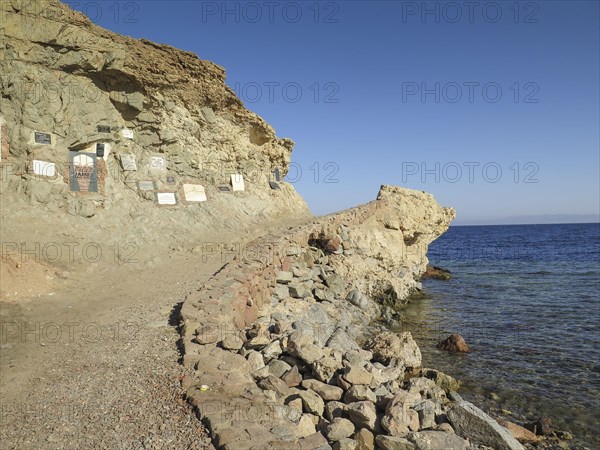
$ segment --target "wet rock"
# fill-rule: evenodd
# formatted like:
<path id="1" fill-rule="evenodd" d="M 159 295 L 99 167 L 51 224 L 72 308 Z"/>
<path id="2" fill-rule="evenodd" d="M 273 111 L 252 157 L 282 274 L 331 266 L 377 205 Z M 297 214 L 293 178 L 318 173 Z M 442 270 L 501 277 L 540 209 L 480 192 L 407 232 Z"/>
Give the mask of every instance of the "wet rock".
<path id="1" fill-rule="evenodd" d="M 367 400 L 375 403 L 377 400 L 376 396 L 370 388 L 366 386 L 362 385 L 354 385 L 349 389 L 344 396 L 344 400 L 346 403 L 350 403 Z"/>
<path id="2" fill-rule="evenodd" d="M 366 343 L 365 348 L 373 353 L 374 360 L 388 365 L 392 360 L 396 359 L 402 363 L 405 367 L 421 367 L 421 353 L 410 332 L 405 332 L 398 334 L 391 332 L 384 332 L 370 338 Z"/>
<path id="3" fill-rule="evenodd" d="M 442 280 L 446 281 L 451 279 L 451 273 L 449 270 L 438 267 L 427 265 L 425 273 L 423 274 L 421 278 L 424 279 L 430 278 L 435 279 Z"/>
<path id="4" fill-rule="evenodd" d="M 242 339 L 237 336 L 232 334 L 228 334 L 222 339 L 221 344 L 222 348 L 233 351 L 239 351 L 242 347 L 244 343 Z"/>
<path id="5" fill-rule="evenodd" d="M 406 439 L 401 437 L 397 437 L 382 435 L 378 435 L 375 439 L 378 449 L 383 450 L 412 450 L 416 448 L 411 442 Z"/>
<path id="6" fill-rule="evenodd" d="M 464 353 L 469 352 L 469 348 L 467 344 L 462 336 L 458 334 L 452 334 L 447 338 L 437 344 L 437 348 L 447 351 L 452 352 L 460 352 Z"/>
<path id="7" fill-rule="evenodd" d="M 474 442 L 492 447 L 498 450 L 523 450 L 522 446 L 509 432 L 481 410 L 468 402 L 464 401 L 455 405 L 447 412 L 447 416 L 456 433 L 461 436 L 469 439 Z"/>
<path id="8" fill-rule="evenodd" d="M 469 447 L 466 441 L 460 437 L 454 434 L 450 434 L 439 431 L 422 431 L 420 432 L 412 433 L 408 435 L 408 439 L 415 444 L 415 448 L 418 450 L 438 450 L 442 449 L 447 450 L 465 450 Z"/>
<path id="9" fill-rule="evenodd" d="M 344 438 L 348 438 L 354 433 L 355 429 L 354 424 L 350 420 L 343 418 L 335 418 L 330 424 L 326 425 L 323 431 L 328 440 L 332 442 L 338 441 Z"/>
<path id="10" fill-rule="evenodd" d="M 373 433 L 365 428 L 358 430 L 353 437 L 357 441 L 357 446 L 356 450 L 374 450 L 375 446 L 375 439 Z"/>
<path id="11" fill-rule="evenodd" d="M 521 426 L 511 422 L 503 420 L 498 420 L 499 425 L 507 429 L 513 436 L 517 440 L 522 443 L 535 443 L 538 441 L 538 437 L 534 433 L 527 429 Z"/>
<path id="12" fill-rule="evenodd" d="M 281 378 L 289 387 L 294 387 L 299 385 L 302 381 L 302 376 L 299 372 L 297 366 L 294 366 L 284 374 Z"/>
<path id="13" fill-rule="evenodd" d="M 349 418 L 357 428 L 367 428 L 374 432 L 377 419 L 376 409 L 374 403 L 369 401 L 362 401 L 348 404 L 346 410 Z"/>
<path id="14" fill-rule="evenodd" d="M 325 404 L 324 412 L 324 416 L 327 420 L 332 421 L 336 418 L 343 417 L 346 406 L 344 403 L 337 401 L 330 401 Z"/>
<path id="15" fill-rule="evenodd" d="M 432 380 L 442 389 L 447 392 L 456 391 L 460 388 L 460 382 L 454 378 L 440 371 L 433 369 L 424 368 L 421 375 Z"/>
<path id="16" fill-rule="evenodd" d="M 312 379 L 308 379 L 301 382 L 302 387 L 308 390 L 312 390 L 316 392 L 321 398 L 327 401 L 335 401 L 340 400 L 343 394 L 343 390 L 339 387 L 327 384 L 318 380 Z"/>

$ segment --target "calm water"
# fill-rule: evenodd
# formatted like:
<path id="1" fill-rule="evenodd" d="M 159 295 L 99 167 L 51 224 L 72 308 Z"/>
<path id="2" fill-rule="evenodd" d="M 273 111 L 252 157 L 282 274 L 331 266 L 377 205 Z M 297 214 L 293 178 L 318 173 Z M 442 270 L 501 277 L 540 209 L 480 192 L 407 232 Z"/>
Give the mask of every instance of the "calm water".
<path id="1" fill-rule="evenodd" d="M 424 287 L 429 296 L 426 300 L 414 302 L 404 311 L 406 328 L 412 331 L 423 352 L 424 364 L 437 368 L 457 377 L 464 383 L 463 396 L 484 403 L 492 391 L 501 398 L 495 405 L 514 412 L 517 419 L 550 415 L 558 428 L 573 431 L 578 443 L 600 449 L 600 224 L 568 224 L 561 225 L 483 226 L 454 227 L 431 245 L 428 256 L 431 264 L 446 268 L 454 273 L 451 281 L 426 280 Z M 453 331 L 462 334 L 473 351 L 464 355 L 452 355 L 435 349 L 435 344 Z"/>

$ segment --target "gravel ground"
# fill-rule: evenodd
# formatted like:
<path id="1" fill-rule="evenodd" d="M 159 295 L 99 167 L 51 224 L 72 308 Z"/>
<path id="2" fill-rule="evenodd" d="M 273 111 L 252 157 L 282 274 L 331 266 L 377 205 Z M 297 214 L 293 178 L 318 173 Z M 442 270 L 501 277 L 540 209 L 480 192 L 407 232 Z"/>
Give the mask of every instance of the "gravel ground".
<path id="1" fill-rule="evenodd" d="M 183 399 L 179 381 L 183 368 L 178 363 L 176 309 L 188 291 L 202 283 L 220 265 L 191 260 L 189 256 L 170 259 L 161 269 L 140 271 L 124 268 L 108 268 L 101 276 L 91 277 L 75 274 L 62 290 L 50 296 L 13 304 L 1 303 L 2 337 L 0 356 L 0 382 L 1 408 L 0 447 L 8 449 L 66 448 L 173 449 L 211 449 L 212 445 L 203 427 Z"/>

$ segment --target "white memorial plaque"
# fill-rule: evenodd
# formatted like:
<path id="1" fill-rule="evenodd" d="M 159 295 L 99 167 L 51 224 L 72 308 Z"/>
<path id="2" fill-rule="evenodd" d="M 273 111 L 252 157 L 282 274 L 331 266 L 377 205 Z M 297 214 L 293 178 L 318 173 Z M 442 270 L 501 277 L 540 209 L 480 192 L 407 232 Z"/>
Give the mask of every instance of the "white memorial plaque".
<path id="1" fill-rule="evenodd" d="M 153 170 L 164 170 L 166 166 L 165 160 L 163 157 L 159 156 L 152 156 L 150 162 L 150 169 Z"/>
<path id="2" fill-rule="evenodd" d="M 122 129 L 121 132 L 121 134 L 124 138 L 132 140 L 134 139 L 134 134 L 133 130 L 127 129 Z"/>
<path id="3" fill-rule="evenodd" d="M 235 191 L 243 191 L 245 190 L 245 186 L 244 182 L 243 175 L 239 174 L 232 174 L 231 176 L 231 180 L 232 190 Z"/>
<path id="4" fill-rule="evenodd" d="M 203 202 L 207 201 L 206 193 L 204 186 L 200 185 L 192 184 L 183 184 L 183 189 L 186 201 L 189 202 Z"/>
<path id="5" fill-rule="evenodd" d="M 54 177 L 56 173 L 56 167 L 55 163 L 48 162 L 39 160 L 33 160 L 33 171 L 35 175 L 50 177 Z"/>
<path id="6" fill-rule="evenodd" d="M 135 158 L 135 155 L 131 154 L 122 154 L 120 158 L 121 160 L 121 164 L 123 168 L 123 170 L 128 171 L 137 171 L 137 166 Z"/>
<path id="7" fill-rule="evenodd" d="M 175 194 L 176 193 L 160 192 L 158 193 L 157 194 L 157 200 L 159 205 L 175 205 L 177 204 Z"/>

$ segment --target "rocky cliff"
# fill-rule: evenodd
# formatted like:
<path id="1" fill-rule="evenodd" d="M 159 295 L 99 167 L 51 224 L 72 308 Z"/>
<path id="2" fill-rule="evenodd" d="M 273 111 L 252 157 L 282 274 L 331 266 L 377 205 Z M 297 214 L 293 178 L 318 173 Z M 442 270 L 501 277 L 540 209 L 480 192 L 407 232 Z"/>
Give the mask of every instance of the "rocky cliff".
<path id="1" fill-rule="evenodd" d="M 57 0 L 32 1 L 10 0 L 1 2 L 1 48 L 2 195 L 3 211 L 11 210 L 14 218 L 31 211 L 39 217 L 57 216 L 74 226 L 92 217 L 94 223 L 127 225 L 141 220 L 144 230 L 167 221 L 192 231 L 242 229 L 253 223 L 311 217 L 306 204 L 291 185 L 284 182 L 294 144 L 290 139 L 280 139 L 266 122 L 246 108 L 226 84 L 224 69 L 193 54 L 167 46 L 121 36 L 94 25 L 88 19 Z"/>

